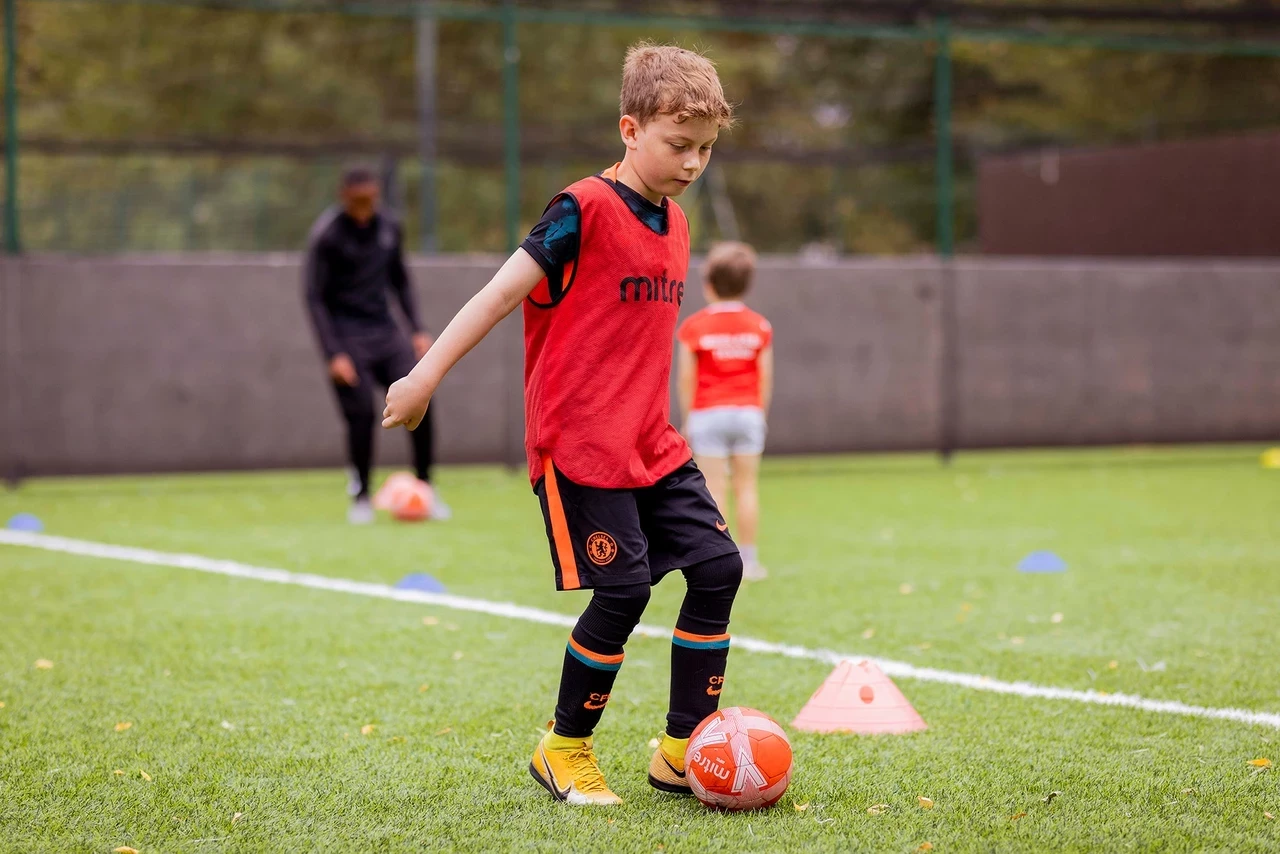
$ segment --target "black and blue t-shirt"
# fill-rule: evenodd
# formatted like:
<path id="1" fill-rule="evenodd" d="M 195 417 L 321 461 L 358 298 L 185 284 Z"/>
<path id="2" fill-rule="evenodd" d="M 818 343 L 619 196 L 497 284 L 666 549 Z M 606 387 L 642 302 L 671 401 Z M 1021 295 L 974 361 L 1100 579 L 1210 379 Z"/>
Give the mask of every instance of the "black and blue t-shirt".
<path id="1" fill-rule="evenodd" d="M 559 281 L 565 268 L 576 261 L 579 251 L 581 228 L 581 213 L 577 203 L 571 195 L 561 193 L 551 201 L 540 220 L 521 245 L 539 264 L 550 280 Z M 599 178 L 609 184 L 641 222 L 658 234 L 666 234 L 668 227 L 667 198 L 660 204 L 653 203 L 636 191 L 621 182 L 612 181 L 600 174 Z"/>

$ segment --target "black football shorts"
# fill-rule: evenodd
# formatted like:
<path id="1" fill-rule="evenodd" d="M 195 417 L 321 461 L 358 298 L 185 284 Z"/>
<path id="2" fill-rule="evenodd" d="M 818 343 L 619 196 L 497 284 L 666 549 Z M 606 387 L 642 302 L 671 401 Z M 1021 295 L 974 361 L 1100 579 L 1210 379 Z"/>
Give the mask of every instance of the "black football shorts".
<path id="1" fill-rule="evenodd" d="M 535 487 L 544 517 L 559 591 L 647 583 L 656 584 L 666 573 L 738 551 L 724 518 L 708 490 L 703 476 L 692 460 L 649 488 L 607 489 L 579 485 L 566 478 L 547 457 L 543 465 L 544 474 Z"/>

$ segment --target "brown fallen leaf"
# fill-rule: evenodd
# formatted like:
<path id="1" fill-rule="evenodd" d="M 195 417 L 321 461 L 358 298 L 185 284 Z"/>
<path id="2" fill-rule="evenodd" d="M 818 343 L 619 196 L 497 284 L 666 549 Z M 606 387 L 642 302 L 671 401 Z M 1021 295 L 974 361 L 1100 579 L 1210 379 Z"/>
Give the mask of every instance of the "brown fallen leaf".
<path id="1" fill-rule="evenodd" d="M 116 854 L 138 854 L 137 849 L 126 846 L 121 846 L 111 850 Z"/>
<path id="2" fill-rule="evenodd" d="M 242 812 L 234 812 L 232 819 L 232 825 L 236 824 L 245 814 Z"/>
<path id="3" fill-rule="evenodd" d="M 800 812 L 806 811 L 809 807 L 809 803 L 802 804 L 795 804 L 794 807 L 795 811 Z"/>
<path id="4" fill-rule="evenodd" d="M 1264 811 L 1263 815 L 1266 820 L 1273 820 L 1275 819 L 1274 815 L 1270 812 Z"/>
<path id="5" fill-rule="evenodd" d="M 1271 760 L 1267 758 L 1257 758 L 1247 762 L 1252 766 L 1263 768 L 1270 768 L 1272 764 Z"/>
<path id="6" fill-rule="evenodd" d="M 5 703 L 1 701 L 0 702 L 0 709 L 4 708 L 5 707 Z"/>
<path id="7" fill-rule="evenodd" d="M 1024 811 L 1016 814 L 1010 817 L 1010 822 L 1015 822 L 1026 816 L 1028 814 Z"/>
<path id="8" fill-rule="evenodd" d="M 37 659 L 33 665 L 38 669 L 46 670 L 54 668 L 54 664 L 52 661 L 45 659 Z"/>
<path id="9" fill-rule="evenodd" d="M 867 808 L 867 813 L 871 815 L 880 815 L 891 807 L 889 804 L 875 804 Z"/>
<path id="10" fill-rule="evenodd" d="M 436 732 L 436 735 L 442 735 L 447 734 L 453 732 L 452 727 L 446 727 Z"/>
<path id="11" fill-rule="evenodd" d="M 1051 791 L 1048 796 L 1042 799 L 1042 803 L 1049 804 L 1056 798 L 1062 795 L 1062 792 L 1058 791 Z"/>
<path id="12" fill-rule="evenodd" d="M 432 616 L 427 616 L 422 618 L 422 624 L 429 626 L 434 626 L 439 624 L 439 618 Z"/>
<path id="13" fill-rule="evenodd" d="M 428 684 L 424 683 L 418 689 L 419 693 L 425 692 L 430 689 Z"/>
<path id="14" fill-rule="evenodd" d="M 904 583 L 899 586 L 899 590 L 900 594 L 904 595 L 908 595 L 914 592 L 914 586 L 909 583 Z"/>
<path id="15" fill-rule="evenodd" d="M 374 732 L 375 728 L 375 724 L 366 724 L 361 727 L 361 734 L 367 736 Z"/>
<path id="16" fill-rule="evenodd" d="M 1108 668 L 1113 670 L 1118 668 L 1118 661 L 1113 660 L 1108 663 Z"/>
<path id="17" fill-rule="evenodd" d="M 919 852 L 926 851 L 930 851 L 934 849 L 932 843 L 926 841 L 917 847 L 916 851 Z"/>
<path id="18" fill-rule="evenodd" d="M 146 781 L 151 782 L 153 778 L 144 770 L 139 769 L 140 777 Z"/>
<path id="19" fill-rule="evenodd" d="M 931 809 L 935 806 L 933 800 L 924 796 L 918 796 L 918 804 L 924 809 Z"/>
<path id="20" fill-rule="evenodd" d="M 116 776 L 124 776 L 126 772 L 120 769 L 117 769 L 112 772 Z"/>
<path id="21" fill-rule="evenodd" d="M 127 730 L 131 728 L 133 724 L 127 721 L 125 722 L 118 722 L 114 728 L 115 732 L 122 732 Z"/>

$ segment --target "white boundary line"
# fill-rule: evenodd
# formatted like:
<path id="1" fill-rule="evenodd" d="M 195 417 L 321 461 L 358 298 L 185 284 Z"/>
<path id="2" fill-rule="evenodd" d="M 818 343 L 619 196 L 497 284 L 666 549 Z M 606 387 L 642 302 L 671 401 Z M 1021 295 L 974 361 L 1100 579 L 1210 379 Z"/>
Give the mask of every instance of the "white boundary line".
<path id="1" fill-rule="evenodd" d="M 398 589 L 385 585 L 275 569 L 189 554 L 163 552 L 24 532 L 0 530 L 0 544 L 141 564 L 187 569 L 227 576 L 391 600 L 430 605 L 567 628 L 575 626 L 576 617 L 528 607 L 438 593 Z M 833 665 L 847 659 L 872 661 L 888 676 L 941 683 L 994 693 L 1129 708 L 1144 711 L 1223 720 L 1280 728 L 1280 714 L 1239 709 L 1196 706 L 1180 702 L 1148 699 L 1131 694 L 1084 691 L 1041 686 L 1025 682 L 1007 682 L 978 675 L 920 667 L 909 663 L 770 642 L 735 635 L 734 648 L 798 659 L 811 660 Z M 636 628 L 635 635 L 666 640 L 671 630 L 642 624 Z"/>

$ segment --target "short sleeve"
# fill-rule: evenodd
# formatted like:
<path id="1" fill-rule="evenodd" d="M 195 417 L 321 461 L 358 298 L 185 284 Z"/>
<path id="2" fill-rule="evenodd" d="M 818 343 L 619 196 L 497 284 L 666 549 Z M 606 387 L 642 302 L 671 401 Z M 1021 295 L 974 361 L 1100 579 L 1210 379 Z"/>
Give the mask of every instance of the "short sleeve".
<path id="1" fill-rule="evenodd" d="M 773 334 L 772 326 L 766 318 L 760 316 L 759 321 L 759 330 L 761 337 L 761 350 L 768 348 L 772 344 Z"/>
<path id="2" fill-rule="evenodd" d="M 696 330 L 696 322 L 698 315 L 696 314 L 685 319 L 678 328 L 676 335 L 677 341 L 691 349 L 696 350 L 697 331 Z"/>
<path id="3" fill-rule="evenodd" d="M 582 219 L 578 201 L 569 193 L 561 193 L 550 202 L 541 218 L 521 245 L 539 264 L 550 280 L 561 281 L 565 270 L 575 264 L 579 251 Z"/>

